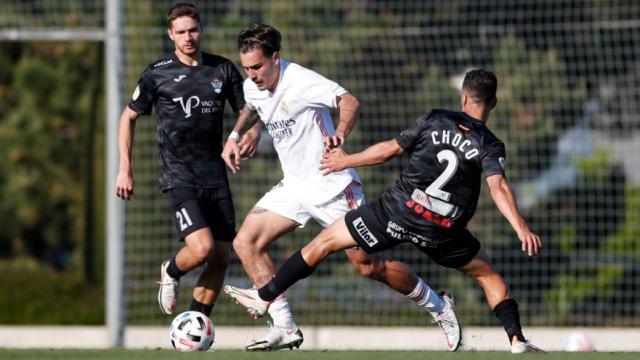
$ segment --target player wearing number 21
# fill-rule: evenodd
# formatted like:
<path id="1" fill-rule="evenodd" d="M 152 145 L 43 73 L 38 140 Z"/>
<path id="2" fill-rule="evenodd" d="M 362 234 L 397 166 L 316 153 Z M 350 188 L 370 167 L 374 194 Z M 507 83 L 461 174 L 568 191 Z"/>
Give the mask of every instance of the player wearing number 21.
<path id="1" fill-rule="evenodd" d="M 323 157 L 321 168 L 326 174 L 357 167 L 382 163 L 405 152 L 410 154 L 409 163 L 393 186 L 387 189 L 380 198 L 348 212 L 285 262 L 271 282 L 256 291 L 255 300 L 243 302 L 257 312 L 269 307 L 269 302 L 295 282 L 310 275 L 322 260 L 332 253 L 358 245 L 369 253 L 376 253 L 393 247 L 401 243 L 410 243 L 440 265 L 458 269 L 476 280 L 483 289 L 489 305 L 506 329 L 512 353 L 539 352 L 523 335 L 516 301 L 511 296 L 505 281 L 494 269 L 479 241 L 466 227 L 475 212 L 480 191 L 482 174 L 486 179 L 492 197 L 498 208 L 514 229 L 521 243 L 522 250 L 530 256 L 538 254 L 542 245 L 540 238 L 531 231 L 519 211 L 504 171 L 505 145 L 485 126 L 489 115 L 496 104 L 497 79 L 492 72 L 480 69 L 467 72 L 463 83 L 461 97 L 462 111 L 434 110 L 418 118 L 414 125 L 403 131 L 394 139 L 375 144 L 361 152 L 348 155 L 340 148 L 334 149 Z"/>
<path id="2" fill-rule="evenodd" d="M 226 58 L 202 51 L 200 45 L 203 31 L 198 8 L 191 3 L 174 3 L 167 13 L 167 33 L 174 46 L 174 50 L 158 59 L 144 70 L 129 103 L 122 112 L 119 125 L 119 171 L 116 182 L 116 193 L 121 199 L 130 200 L 134 192 L 134 181 L 131 160 L 136 121 L 142 114 L 150 114 L 154 107 L 157 116 L 156 129 L 160 168 L 159 190 L 167 195 L 179 239 L 183 244 L 175 256 L 161 264 L 158 300 L 161 311 L 167 315 L 175 312 L 181 276 L 201 265 L 206 264 L 194 288 L 190 309 L 209 315 L 219 294 L 229 262 L 231 243 L 235 236 L 235 213 L 224 162 L 221 157 L 224 107 L 227 102 L 235 112 L 242 113 L 245 104 L 241 76 L 234 64 Z M 246 156 L 250 156 L 257 141 L 257 131 L 247 131 L 241 142 Z"/>

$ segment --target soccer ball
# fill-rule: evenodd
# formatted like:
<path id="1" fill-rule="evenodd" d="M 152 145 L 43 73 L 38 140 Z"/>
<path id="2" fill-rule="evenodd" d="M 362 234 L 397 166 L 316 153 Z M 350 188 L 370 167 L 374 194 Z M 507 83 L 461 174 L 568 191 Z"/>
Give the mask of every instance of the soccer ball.
<path id="1" fill-rule="evenodd" d="M 584 352 L 593 351 L 593 346 L 591 340 L 584 333 L 580 332 L 574 332 L 569 335 L 564 344 L 565 346 L 565 351 L 572 352 Z"/>
<path id="2" fill-rule="evenodd" d="M 172 322 L 170 329 L 170 339 L 173 346 L 176 350 L 182 352 L 201 351 L 205 351 L 209 349 L 213 343 L 215 335 L 213 322 L 204 314 L 196 311 L 186 311 L 176 316 Z"/>

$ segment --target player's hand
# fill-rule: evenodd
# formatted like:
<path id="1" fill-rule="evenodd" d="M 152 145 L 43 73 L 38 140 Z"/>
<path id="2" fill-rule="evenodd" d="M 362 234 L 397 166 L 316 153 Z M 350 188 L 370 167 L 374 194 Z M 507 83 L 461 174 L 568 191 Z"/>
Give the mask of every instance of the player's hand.
<path id="1" fill-rule="evenodd" d="M 526 229 L 517 234 L 521 242 L 521 249 L 523 252 L 527 252 L 529 256 L 538 255 L 542 247 L 542 243 L 540 237 L 536 234 L 532 232 L 528 229 Z"/>
<path id="2" fill-rule="evenodd" d="M 348 154 L 341 148 L 339 147 L 331 150 L 323 155 L 321 162 L 320 170 L 322 170 L 322 175 L 327 175 L 331 173 L 341 171 L 347 168 L 346 162 Z"/>
<path id="3" fill-rule="evenodd" d="M 258 130 L 252 129 L 243 134 L 238 144 L 240 148 L 240 155 L 243 160 L 249 159 L 255 155 L 257 151 L 257 146 L 259 142 L 260 138 L 260 131 Z"/>
<path id="4" fill-rule="evenodd" d="M 323 153 L 327 153 L 331 150 L 335 148 L 337 148 L 343 145 L 345 140 L 345 138 L 344 134 L 339 134 L 337 133 L 332 136 L 323 136 Z"/>
<path id="5" fill-rule="evenodd" d="M 124 172 L 122 171 L 118 173 L 116 181 L 116 195 L 124 200 L 129 200 L 133 194 L 134 182 L 131 172 Z"/>
<path id="6" fill-rule="evenodd" d="M 232 139 L 228 139 L 225 145 L 221 155 L 222 158 L 225 162 L 228 167 L 234 174 L 240 170 L 241 153 L 241 149 L 239 145 L 236 141 Z"/>

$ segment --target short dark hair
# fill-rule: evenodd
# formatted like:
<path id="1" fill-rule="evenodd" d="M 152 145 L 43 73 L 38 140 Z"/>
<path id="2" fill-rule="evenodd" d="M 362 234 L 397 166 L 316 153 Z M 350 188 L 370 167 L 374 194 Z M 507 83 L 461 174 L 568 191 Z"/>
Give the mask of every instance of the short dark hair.
<path id="1" fill-rule="evenodd" d="M 281 49 L 281 35 L 279 31 L 270 25 L 262 24 L 254 24 L 244 29 L 239 33 L 237 42 L 238 48 L 241 53 L 245 53 L 257 48 L 260 48 L 265 56 L 270 56 Z"/>
<path id="2" fill-rule="evenodd" d="M 167 24 L 170 29 L 172 26 L 172 22 L 176 19 L 180 17 L 186 16 L 191 18 L 195 20 L 200 24 L 201 24 L 199 12 L 198 8 L 193 4 L 185 2 L 179 2 L 171 6 L 167 13 Z"/>
<path id="3" fill-rule="evenodd" d="M 496 99 L 497 83 L 497 78 L 493 72 L 483 69 L 475 69 L 466 73 L 463 83 L 462 88 L 472 99 L 475 102 L 481 102 L 485 104 L 491 104 Z"/>

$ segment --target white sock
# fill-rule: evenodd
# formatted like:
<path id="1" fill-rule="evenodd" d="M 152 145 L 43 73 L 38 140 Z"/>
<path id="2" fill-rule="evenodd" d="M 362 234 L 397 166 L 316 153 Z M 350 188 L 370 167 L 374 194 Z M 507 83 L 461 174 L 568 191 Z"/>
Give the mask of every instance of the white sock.
<path id="1" fill-rule="evenodd" d="M 439 314 L 444 308 L 446 304 L 444 300 L 437 294 L 421 279 L 419 279 L 418 283 L 414 289 L 410 294 L 406 295 L 409 299 L 413 301 L 418 305 L 424 308 L 433 315 Z"/>
<path id="2" fill-rule="evenodd" d="M 294 320 L 293 321 L 293 316 L 287 300 L 284 294 L 281 294 L 273 301 L 269 307 L 268 312 L 272 319 L 275 327 L 291 329 L 292 328 L 298 328 Z"/>

